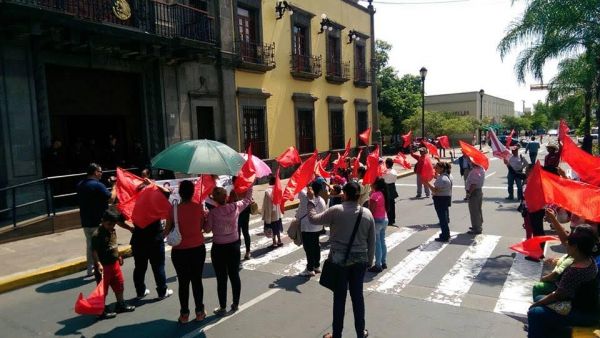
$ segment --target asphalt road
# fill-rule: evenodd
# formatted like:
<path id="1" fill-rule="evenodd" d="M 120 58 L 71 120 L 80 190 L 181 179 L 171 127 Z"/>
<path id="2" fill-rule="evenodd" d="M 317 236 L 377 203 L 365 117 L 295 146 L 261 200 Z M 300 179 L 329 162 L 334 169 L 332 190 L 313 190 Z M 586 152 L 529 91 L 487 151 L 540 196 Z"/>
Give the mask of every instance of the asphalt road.
<path id="1" fill-rule="evenodd" d="M 491 160 L 484 191 L 484 234 L 476 237 L 464 234 L 470 225 L 462 180 L 455 164 L 453 199 L 450 228 L 455 233 L 450 244 L 444 245 L 431 241 L 439 231 L 431 199 L 411 199 L 415 194 L 415 177 L 411 176 L 398 181 L 397 187 L 400 196 L 396 203 L 398 228 L 388 226 L 388 269 L 376 275 L 368 272 L 365 280 L 366 322 L 372 337 L 526 337 L 522 327 L 528 289 L 542 268 L 538 264 L 524 260 L 509 249 L 509 245 L 520 241 L 524 235 L 516 202 L 506 202 L 506 167 L 498 160 Z M 80 316 L 74 313 L 73 306 L 79 292 L 90 293 L 95 283 L 77 274 L 0 295 L 0 329 L 4 337 L 68 336 L 77 337 L 245 337 L 253 338 L 272 337 L 318 337 L 331 330 L 332 294 L 312 279 L 296 276 L 303 266 L 304 251 L 285 238 L 286 246 L 272 251 L 267 249 L 268 241 L 255 230 L 253 259 L 247 262 L 241 272 L 242 284 L 241 309 L 234 315 L 220 319 L 210 316 L 203 322 L 178 325 L 176 321 L 179 309 L 176 277 L 171 261 L 167 258 L 167 274 L 169 286 L 175 290 L 175 295 L 162 301 L 155 300 L 154 282 L 149 270 L 146 280 L 152 295 L 141 301 L 130 301 L 137 306 L 136 312 L 117 315 L 116 319 L 99 321 L 89 316 Z M 209 258 L 204 269 L 205 304 L 208 311 L 217 306 L 216 282 Z M 128 258 L 123 267 L 126 280 L 125 298 L 132 299 L 135 295 L 132 278 L 133 260 Z M 344 335 L 354 337 L 351 304 L 348 296 Z M 114 302 L 114 296 L 110 290 L 107 302 Z M 262 227 L 257 220 L 251 227 Z M 293 217 L 292 210 L 284 216 Z"/>

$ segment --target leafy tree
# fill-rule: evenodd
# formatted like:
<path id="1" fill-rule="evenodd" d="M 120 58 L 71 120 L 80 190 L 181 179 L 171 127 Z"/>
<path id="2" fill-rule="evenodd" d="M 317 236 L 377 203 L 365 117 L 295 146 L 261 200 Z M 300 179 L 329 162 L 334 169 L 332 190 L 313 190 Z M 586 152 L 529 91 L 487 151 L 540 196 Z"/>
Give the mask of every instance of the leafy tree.
<path id="1" fill-rule="evenodd" d="M 384 135 L 391 135 L 393 132 L 393 120 L 390 118 L 380 113 L 379 114 L 380 130 L 383 136 Z"/>
<path id="2" fill-rule="evenodd" d="M 388 66 L 389 58 L 389 53 L 392 48 L 391 44 L 383 40 L 376 40 L 375 45 L 375 54 L 376 70 L 379 75 L 380 71 Z"/>
<path id="3" fill-rule="evenodd" d="M 527 130 L 531 128 L 531 122 L 528 116 L 519 117 L 507 115 L 502 116 L 502 123 L 505 128 L 509 129 L 513 129 L 518 132 L 522 130 Z"/>
<path id="4" fill-rule="evenodd" d="M 453 136 L 471 134 L 478 128 L 479 122 L 471 116 L 457 116 L 451 113 L 430 112 L 426 110 L 425 115 L 425 132 L 427 137 L 436 137 L 442 135 Z M 420 135 L 422 112 L 414 112 L 405 122 L 406 127 L 411 130 Z"/>

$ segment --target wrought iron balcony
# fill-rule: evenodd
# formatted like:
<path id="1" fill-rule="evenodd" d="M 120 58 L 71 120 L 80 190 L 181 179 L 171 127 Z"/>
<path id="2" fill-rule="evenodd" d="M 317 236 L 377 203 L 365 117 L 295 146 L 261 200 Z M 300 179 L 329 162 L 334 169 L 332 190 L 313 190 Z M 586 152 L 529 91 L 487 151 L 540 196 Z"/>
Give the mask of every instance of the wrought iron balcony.
<path id="1" fill-rule="evenodd" d="M 372 74 L 370 70 L 369 70 L 364 66 L 359 66 L 354 68 L 354 84 L 356 87 L 360 87 L 365 88 L 371 85 L 372 83 Z"/>
<path id="2" fill-rule="evenodd" d="M 149 33 L 168 38 L 184 38 L 213 44 L 215 40 L 214 27 L 214 19 L 205 12 L 182 4 L 166 4 L 154 1 L 138 0 L 5 0 L 0 3 L 21 7 L 28 7 L 32 9 L 67 15 L 82 22 L 91 22 L 105 24 L 115 27 L 122 26 L 139 30 L 144 33 Z"/>
<path id="3" fill-rule="evenodd" d="M 263 72 L 274 69 L 276 65 L 275 60 L 275 43 L 265 44 L 255 42 L 241 41 L 237 41 L 238 49 L 237 47 L 239 62 L 238 67 L 252 71 Z"/>
<path id="4" fill-rule="evenodd" d="M 321 68 L 322 56 L 303 55 L 297 54 L 291 54 L 290 64 L 291 68 L 291 72 L 292 76 L 298 79 L 305 80 L 312 80 L 321 76 L 322 74 Z"/>
<path id="5" fill-rule="evenodd" d="M 327 66 L 326 73 L 326 80 L 331 83 L 340 84 L 350 80 L 350 62 L 345 62 L 338 60 L 327 60 L 326 65 Z"/>

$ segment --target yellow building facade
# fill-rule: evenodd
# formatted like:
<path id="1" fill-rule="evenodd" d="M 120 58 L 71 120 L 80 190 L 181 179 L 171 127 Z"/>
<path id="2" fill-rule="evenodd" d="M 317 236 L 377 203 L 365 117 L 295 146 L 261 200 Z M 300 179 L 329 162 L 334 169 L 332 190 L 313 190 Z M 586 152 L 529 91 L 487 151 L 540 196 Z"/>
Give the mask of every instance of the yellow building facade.
<path id="1" fill-rule="evenodd" d="M 371 90 L 371 28 L 369 11 L 354 0 L 305 0 L 294 2 L 267 0 L 238 0 L 233 10 L 239 60 L 235 73 L 240 149 L 244 148 L 252 142 L 254 154 L 263 158 L 275 158 L 291 145 L 296 146 L 301 154 L 311 153 L 315 149 L 324 151 L 343 148 L 348 139 L 352 137 L 352 145 L 357 146 L 357 134 L 371 126 L 372 117 Z"/>

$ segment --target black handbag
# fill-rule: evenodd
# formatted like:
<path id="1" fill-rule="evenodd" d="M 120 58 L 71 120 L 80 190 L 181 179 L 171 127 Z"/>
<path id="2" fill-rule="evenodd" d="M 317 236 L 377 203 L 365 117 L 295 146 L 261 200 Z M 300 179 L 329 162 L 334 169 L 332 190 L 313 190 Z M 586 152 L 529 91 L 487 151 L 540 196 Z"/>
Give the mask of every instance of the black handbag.
<path id="1" fill-rule="evenodd" d="M 344 275 L 345 271 L 345 266 L 337 264 L 332 261 L 331 257 L 329 257 L 324 261 L 319 283 L 333 292 L 338 284 L 339 280 Z M 362 220 L 363 207 L 361 207 L 356 221 L 353 230 L 350 240 L 348 244 L 344 259 L 343 264 L 345 264 L 349 256 L 351 247 L 354 241 L 358 228 L 361 218 Z"/>

